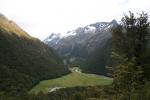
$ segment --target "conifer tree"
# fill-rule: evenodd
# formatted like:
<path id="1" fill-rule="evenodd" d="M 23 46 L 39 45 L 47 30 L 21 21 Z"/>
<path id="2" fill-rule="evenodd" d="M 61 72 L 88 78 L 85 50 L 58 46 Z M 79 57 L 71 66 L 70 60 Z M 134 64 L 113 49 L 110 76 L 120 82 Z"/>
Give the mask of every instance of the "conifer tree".
<path id="1" fill-rule="evenodd" d="M 148 35 L 148 26 L 149 28 L 148 16 L 147 14 L 143 12 L 140 14 L 138 14 L 138 17 L 135 17 L 133 13 L 129 12 L 129 15 L 125 15 L 122 19 L 120 25 L 118 25 L 118 27 L 112 30 L 113 50 L 112 54 L 113 62 L 112 73 L 114 80 L 114 84 L 113 84 L 115 92 L 116 92 L 116 100 L 132 100 L 132 94 L 134 94 L 135 93 L 137 89 L 141 88 L 143 83 L 144 83 L 144 75 L 143 77 L 144 69 L 143 59 L 142 56 L 145 51 L 146 53 L 147 47 L 147 40 L 146 36 Z"/>

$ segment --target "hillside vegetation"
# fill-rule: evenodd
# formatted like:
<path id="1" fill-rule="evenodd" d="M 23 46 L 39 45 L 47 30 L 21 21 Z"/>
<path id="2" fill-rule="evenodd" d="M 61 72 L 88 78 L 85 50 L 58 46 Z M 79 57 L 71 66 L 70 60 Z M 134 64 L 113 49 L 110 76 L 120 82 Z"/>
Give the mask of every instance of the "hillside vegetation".
<path id="1" fill-rule="evenodd" d="M 59 57 L 54 51 L 39 40 L 30 36 L 18 26 L 13 22 L 8 20 L 6 17 L 0 14 L 0 92 L 9 93 L 12 95 L 15 95 L 23 91 L 25 91 L 29 90 L 32 86 L 36 84 L 41 80 L 57 77 L 65 74 L 69 73 L 69 70 L 64 66 L 63 62 Z"/>

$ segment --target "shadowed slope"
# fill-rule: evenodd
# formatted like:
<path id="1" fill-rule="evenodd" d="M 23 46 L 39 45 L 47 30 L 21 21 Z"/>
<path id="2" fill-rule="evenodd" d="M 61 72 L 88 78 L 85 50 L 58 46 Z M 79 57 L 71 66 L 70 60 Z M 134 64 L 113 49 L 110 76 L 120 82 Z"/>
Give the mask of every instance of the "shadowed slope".
<path id="1" fill-rule="evenodd" d="M 3 75 L 0 75 L 0 90 L 2 91 L 6 91 L 7 89 L 11 91 L 10 87 L 13 87 L 13 85 L 15 85 L 14 87 L 21 89 L 22 87 L 26 89 L 26 88 L 30 88 L 35 84 L 41 80 L 44 79 L 52 78 L 60 76 L 65 74 L 69 72 L 69 70 L 64 66 L 63 62 L 54 51 L 39 40 L 30 36 L 17 25 L 13 22 L 8 20 L 5 16 L 1 15 L 0 16 L 0 71 L 3 72 Z M 5 84 L 7 83 L 11 82 L 10 83 L 12 84 Z M 18 79 L 15 78 L 19 77 L 18 78 Z"/>

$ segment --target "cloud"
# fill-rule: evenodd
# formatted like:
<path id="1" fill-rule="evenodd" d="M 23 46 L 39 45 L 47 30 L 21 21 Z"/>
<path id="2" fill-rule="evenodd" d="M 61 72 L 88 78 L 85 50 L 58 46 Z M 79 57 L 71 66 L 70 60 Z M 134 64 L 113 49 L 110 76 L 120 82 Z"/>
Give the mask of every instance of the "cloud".
<path id="1" fill-rule="evenodd" d="M 129 0 L 116 0 L 119 6 L 120 5 L 125 5 L 129 3 Z"/>

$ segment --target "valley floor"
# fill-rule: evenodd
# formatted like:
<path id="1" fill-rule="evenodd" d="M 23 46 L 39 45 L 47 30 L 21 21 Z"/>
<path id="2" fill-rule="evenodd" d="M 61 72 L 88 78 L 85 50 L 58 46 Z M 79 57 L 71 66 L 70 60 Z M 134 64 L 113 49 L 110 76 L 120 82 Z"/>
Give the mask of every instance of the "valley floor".
<path id="1" fill-rule="evenodd" d="M 34 93 L 36 94 L 40 92 L 41 91 L 45 93 L 56 91 L 57 89 L 71 87 L 84 86 L 88 86 L 103 85 L 107 85 L 111 84 L 113 80 L 111 80 L 113 79 L 108 77 L 92 74 L 90 74 L 82 73 L 79 69 L 75 68 L 76 69 L 71 69 L 72 73 L 69 74 L 55 79 L 46 80 L 42 81 L 34 87 L 32 89 L 30 92 L 30 93 Z"/>

